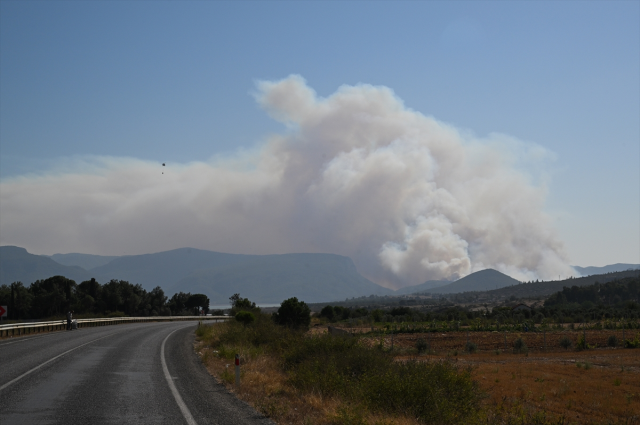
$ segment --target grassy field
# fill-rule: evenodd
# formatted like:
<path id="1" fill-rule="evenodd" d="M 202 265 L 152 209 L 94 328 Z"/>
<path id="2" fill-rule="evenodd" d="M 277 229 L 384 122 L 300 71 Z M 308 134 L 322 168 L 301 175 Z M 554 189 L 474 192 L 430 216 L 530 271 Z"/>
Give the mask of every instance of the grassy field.
<path id="1" fill-rule="evenodd" d="M 279 424 L 416 424 L 435 423 L 556 424 L 640 424 L 640 349 L 601 348 L 578 351 L 559 347 L 559 339 L 567 337 L 576 344 L 583 332 L 569 330 L 546 334 L 547 350 L 539 334 L 507 334 L 507 350 L 504 349 L 504 334 L 493 332 L 451 332 L 430 335 L 410 334 L 394 335 L 391 350 L 391 335 L 370 332 L 371 328 L 351 329 L 358 336 L 351 338 L 328 337 L 325 326 L 318 326 L 303 335 L 283 331 L 263 320 L 262 324 L 243 326 L 238 323 L 200 327 L 196 348 L 208 370 L 242 399 Z M 611 331 L 586 331 L 586 338 L 589 345 L 606 346 Z M 237 351 L 242 357 L 242 376 L 240 388 L 235 388 L 233 357 Z M 512 347 L 517 337 L 526 342 L 527 349 L 514 355 Z M 420 352 L 415 348 L 419 339 L 429 343 L 430 349 Z M 468 340 L 476 345 L 475 353 L 464 351 Z"/>

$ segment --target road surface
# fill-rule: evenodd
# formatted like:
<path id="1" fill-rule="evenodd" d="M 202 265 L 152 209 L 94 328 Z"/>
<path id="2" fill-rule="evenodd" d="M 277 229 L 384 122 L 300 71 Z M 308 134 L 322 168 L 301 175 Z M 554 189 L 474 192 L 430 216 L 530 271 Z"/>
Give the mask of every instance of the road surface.
<path id="1" fill-rule="evenodd" d="M 41 335 L 0 340 L 0 421 L 2 425 L 25 424 L 173 424 L 230 424 L 274 424 L 250 407 L 230 394 L 207 373 L 193 349 L 195 322 L 170 322 L 166 323 L 137 323 L 49 333 Z"/>

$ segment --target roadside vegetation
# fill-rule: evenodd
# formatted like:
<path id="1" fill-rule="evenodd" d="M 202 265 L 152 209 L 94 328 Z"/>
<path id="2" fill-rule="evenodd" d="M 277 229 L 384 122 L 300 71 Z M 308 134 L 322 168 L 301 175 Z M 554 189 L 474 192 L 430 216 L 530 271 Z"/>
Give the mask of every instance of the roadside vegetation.
<path id="1" fill-rule="evenodd" d="M 233 384 L 233 371 L 226 365 L 232 363 L 236 352 L 241 355 L 243 375 L 239 395 L 245 397 L 263 414 L 283 423 L 353 424 L 376 423 L 382 424 L 403 423 L 446 424 L 465 423 L 476 418 L 482 395 L 469 370 L 446 361 L 422 362 L 412 359 L 400 362 L 394 360 L 394 353 L 369 344 L 361 338 L 333 336 L 328 334 L 309 335 L 304 319 L 284 321 L 282 317 L 293 311 L 293 317 L 301 318 L 300 310 L 304 311 L 304 304 L 292 299 L 282 303 L 290 308 L 272 316 L 254 310 L 250 312 L 255 318 L 254 322 L 244 323 L 244 312 L 237 312 L 239 320 L 213 326 L 201 326 L 197 332 L 204 361 L 223 382 Z"/>
<path id="2" fill-rule="evenodd" d="M 232 299 L 232 311 L 236 318 L 226 323 L 198 327 L 196 349 L 210 372 L 239 397 L 279 424 L 583 424 L 640 424 L 640 384 L 640 363 L 634 350 L 617 350 L 610 347 L 622 348 L 617 338 L 610 338 L 605 330 L 587 333 L 588 340 L 601 341 L 600 350 L 580 349 L 580 338 L 584 336 L 584 329 L 551 331 L 544 335 L 534 333 L 486 331 L 475 324 L 475 334 L 455 323 L 375 322 L 345 318 L 345 309 L 333 306 L 310 318 L 305 304 L 294 298 L 284 301 L 279 311 L 271 315 L 265 314 L 252 303 L 236 294 Z M 241 386 L 235 387 L 234 358 L 237 352 L 241 358 Z M 548 345 L 548 352 L 539 349 L 544 336 Z M 508 350 L 502 345 L 509 334 Z M 337 330 L 327 331 L 328 326 L 338 326 Z M 627 331 L 632 341 L 638 338 Z"/>

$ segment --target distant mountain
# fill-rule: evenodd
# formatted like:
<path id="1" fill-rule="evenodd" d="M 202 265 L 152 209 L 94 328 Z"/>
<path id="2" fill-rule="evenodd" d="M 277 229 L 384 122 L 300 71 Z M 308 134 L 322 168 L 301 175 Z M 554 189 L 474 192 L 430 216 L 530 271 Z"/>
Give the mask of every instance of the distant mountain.
<path id="1" fill-rule="evenodd" d="M 55 254 L 48 257 L 60 264 L 68 266 L 78 266 L 86 270 L 90 270 L 96 267 L 102 266 L 107 264 L 114 259 L 120 257 L 116 256 L 104 256 L 87 254 L 77 253 L 70 253 L 68 254 Z"/>
<path id="2" fill-rule="evenodd" d="M 391 290 L 378 285 L 361 276 L 350 258 L 331 254 L 238 255 L 186 248 L 152 254 L 118 257 L 103 266 L 92 269 L 91 274 L 100 282 L 118 279 L 140 284 L 148 290 L 160 285 L 168 296 L 178 292 L 204 293 L 209 297 L 212 304 L 227 303 L 230 296 L 237 293 L 259 303 L 277 303 L 293 296 L 308 302 L 332 301 L 372 294 L 393 294 Z"/>
<path id="3" fill-rule="evenodd" d="M 426 291 L 435 288 L 450 284 L 452 282 L 445 280 L 429 280 L 422 284 L 401 288 L 395 291 L 395 295 L 399 295 L 412 294 Z"/>
<path id="4" fill-rule="evenodd" d="M 0 246 L 0 285 L 14 283 L 12 282 L 20 281 L 27 286 L 39 279 L 44 279 L 58 275 L 62 275 L 79 283 L 83 281 L 91 278 L 90 273 L 80 267 L 74 266 L 67 266 L 60 264 L 45 256 L 30 254 L 23 248 L 12 246 Z"/>
<path id="5" fill-rule="evenodd" d="M 520 282 L 500 272 L 493 269 L 485 269 L 466 276 L 454 282 L 447 285 L 431 289 L 423 292 L 448 294 L 449 293 L 456 293 L 472 291 L 483 291 L 501 288 L 508 286 L 521 284 Z"/>
<path id="6" fill-rule="evenodd" d="M 617 263 L 615 264 L 609 265 L 601 267 L 595 267 L 593 266 L 587 267 L 571 266 L 582 276 L 587 276 L 591 275 L 617 272 L 631 270 L 640 269 L 640 264 L 631 264 Z"/>
<path id="7" fill-rule="evenodd" d="M 394 292 L 378 285 L 361 276 L 350 258 L 331 254 L 284 254 L 282 255 L 247 256 L 242 261 L 218 266 L 196 271 L 169 288 L 168 293 L 183 292 L 202 293 L 207 294 L 213 304 L 227 303 L 230 296 L 237 292 L 255 301 L 263 303 L 277 303 L 294 296 L 307 302 L 337 301 L 348 298 L 374 294 L 379 295 L 389 295 Z"/>
<path id="8" fill-rule="evenodd" d="M 139 283 L 146 289 L 150 290 L 157 286 L 167 289 L 193 272 L 203 269 L 242 262 L 252 256 L 229 254 L 190 248 L 182 248 L 173 250 L 150 254 L 126 256 L 116 258 L 103 266 L 94 268 L 90 271 L 99 282 L 106 282 L 112 279 L 126 280 L 132 283 Z"/>

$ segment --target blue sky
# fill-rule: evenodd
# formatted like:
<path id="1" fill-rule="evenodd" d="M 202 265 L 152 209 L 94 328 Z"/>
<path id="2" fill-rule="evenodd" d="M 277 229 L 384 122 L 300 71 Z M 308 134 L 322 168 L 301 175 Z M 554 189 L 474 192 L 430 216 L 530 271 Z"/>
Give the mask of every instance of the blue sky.
<path id="1" fill-rule="evenodd" d="M 543 170 L 548 194 L 545 210 L 554 218 L 554 228 L 565 245 L 571 264 L 586 266 L 623 262 L 640 263 L 640 3 L 636 1 L 578 2 L 110 2 L 16 2 L 3 0 L 0 4 L 0 176 L 4 183 L 36 173 L 42 175 L 77 156 L 105 156 L 184 164 L 263 145 L 270 134 L 288 131 L 260 108 L 255 99 L 256 81 L 281 79 L 299 73 L 320 97 L 331 96 L 341 85 L 369 84 L 391 88 L 407 107 L 481 138 L 496 132 L 542 146 L 556 157 Z"/>

